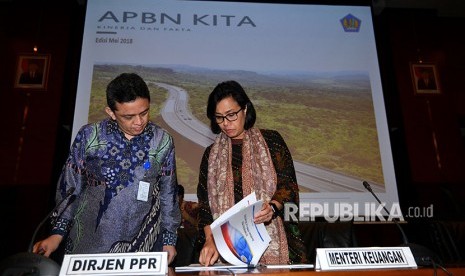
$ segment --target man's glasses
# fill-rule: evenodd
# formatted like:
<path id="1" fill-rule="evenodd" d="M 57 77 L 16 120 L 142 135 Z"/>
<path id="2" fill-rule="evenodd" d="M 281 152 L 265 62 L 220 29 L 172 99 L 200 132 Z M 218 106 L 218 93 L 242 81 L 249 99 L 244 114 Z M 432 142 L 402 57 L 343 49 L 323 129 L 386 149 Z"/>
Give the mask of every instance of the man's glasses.
<path id="1" fill-rule="evenodd" d="M 219 124 L 223 123 L 224 119 L 226 119 L 230 122 L 236 121 L 238 119 L 238 115 L 237 115 L 241 110 L 242 112 L 242 108 L 238 110 L 238 111 L 230 113 L 224 116 L 219 115 L 215 115 L 215 119 L 217 124 Z"/>

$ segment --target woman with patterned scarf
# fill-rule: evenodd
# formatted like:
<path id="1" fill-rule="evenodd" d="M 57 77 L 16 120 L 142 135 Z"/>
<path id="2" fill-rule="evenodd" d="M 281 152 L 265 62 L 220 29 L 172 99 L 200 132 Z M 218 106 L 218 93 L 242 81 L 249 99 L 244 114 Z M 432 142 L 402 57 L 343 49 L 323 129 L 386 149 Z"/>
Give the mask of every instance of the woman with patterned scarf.
<path id="1" fill-rule="evenodd" d="M 298 229 L 297 223 L 283 220 L 284 203 L 292 203 L 298 205 L 299 193 L 292 158 L 286 143 L 277 131 L 260 129 L 254 127 L 256 116 L 254 107 L 240 84 L 235 81 L 226 81 L 217 85 L 208 97 L 207 115 L 210 120 L 212 133 L 219 134 L 213 144 L 206 148 L 201 163 L 197 194 L 199 202 L 199 243 L 202 248 L 199 257 L 199 263 L 206 266 L 212 265 L 218 260 L 219 256 L 209 225 L 223 213 L 244 197 L 253 192 L 264 202 L 262 209 L 254 217 L 255 224 L 264 223 L 272 241 L 260 260 L 260 264 L 283 264 L 306 263 L 305 248 Z"/>

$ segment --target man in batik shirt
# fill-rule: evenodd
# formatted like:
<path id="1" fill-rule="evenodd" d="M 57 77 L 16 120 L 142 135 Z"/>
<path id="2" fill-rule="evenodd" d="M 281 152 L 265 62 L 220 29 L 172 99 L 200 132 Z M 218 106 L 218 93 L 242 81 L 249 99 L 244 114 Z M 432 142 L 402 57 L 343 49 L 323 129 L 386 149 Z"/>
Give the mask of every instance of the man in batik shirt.
<path id="1" fill-rule="evenodd" d="M 56 200 L 60 202 L 65 199 L 54 215 L 52 232 L 50 236 L 34 245 L 33 252 L 48 256 L 57 249 L 62 240 L 66 241 L 65 254 L 84 254 L 114 252 L 132 252 L 167 251 L 169 263 L 176 255 L 175 247 L 177 238 L 176 231 L 180 224 L 181 219 L 177 196 L 177 185 L 174 144 L 171 135 L 149 120 L 150 96 L 148 87 L 142 78 L 135 74 L 123 73 L 109 83 L 106 90 L 108 119 L 83 126 L 77 134 L 65 165 L 57 187 Z M 66 196 L 74 188 L 73 196 Z"/>

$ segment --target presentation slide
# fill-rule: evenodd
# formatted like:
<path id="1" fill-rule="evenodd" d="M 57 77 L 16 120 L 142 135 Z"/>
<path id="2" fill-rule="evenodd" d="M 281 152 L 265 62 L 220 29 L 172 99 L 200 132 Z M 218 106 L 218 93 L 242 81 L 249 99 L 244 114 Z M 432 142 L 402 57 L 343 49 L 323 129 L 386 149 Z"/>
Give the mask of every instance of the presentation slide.
<path id="1" fill-rule="evenodd" d="M 365 202 L 375 202 L 361 182 L 367 181 L 381 200 L 389 206 L 398 201 L 397 191 L 370 6 L 202 1 L 154 0 L 88 0 L 72 138 L 82 125 L 105 118 L 105 88 L 109 81 L 124 71 L 139 73 L 147 82 L 151 91 L 151 119 L 174 136 L 179 183 L 185 186 L 187 200 L 196 200 L 199 166 L 204 149 L 212 143 L 216 136 L 210 130 L 206 110 L 208 95 L 220 81 L 235 80 L 242 84 L 255 106 L 257 113 L 257 127 L 277 130 L 284 138 L 293 156 L 302 202 L 334 205 L 341 202 L 360 205 L 356 212 L 363 214 Z"/>

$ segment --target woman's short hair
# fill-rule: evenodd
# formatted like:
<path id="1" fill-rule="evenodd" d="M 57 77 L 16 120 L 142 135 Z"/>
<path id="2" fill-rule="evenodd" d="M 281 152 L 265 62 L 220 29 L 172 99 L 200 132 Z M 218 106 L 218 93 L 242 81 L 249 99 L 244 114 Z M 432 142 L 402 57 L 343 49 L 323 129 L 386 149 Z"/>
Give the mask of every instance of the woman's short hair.
<path id="1" fill-rule="evenodd" d="M 215 113 L 218 102 L 226 98 L 231 97 L 237 102 L 242 109 L 246 109 L 244 129 L 248 130 L 248 129 L 252 128 L 256 120 L 256 113 L 253 105 L 243 88 L 239 83 L 233 80 L 228 80 L 230 81 L 225 81 L 218 84 L 209 95 L 207 107 L 207 116 L 210 120 L 210 126 L 213 133 L 217 134 L 221 132 L 221 128 L 216 121 Z"/>

